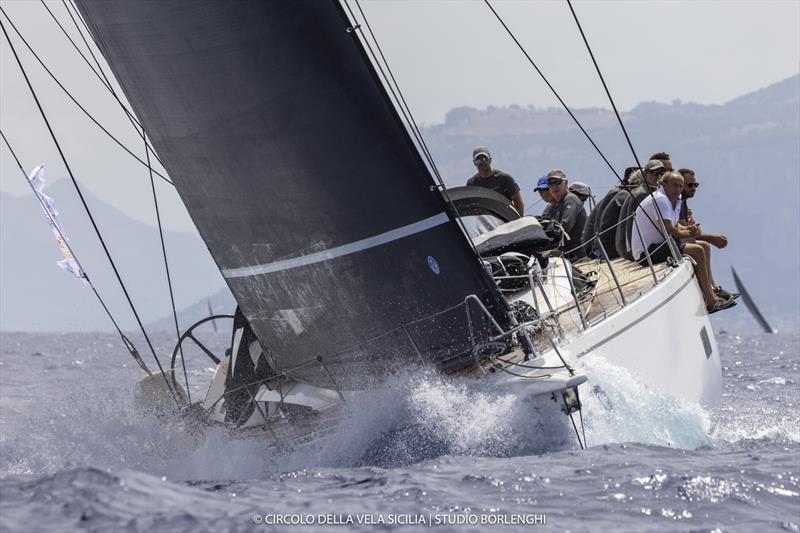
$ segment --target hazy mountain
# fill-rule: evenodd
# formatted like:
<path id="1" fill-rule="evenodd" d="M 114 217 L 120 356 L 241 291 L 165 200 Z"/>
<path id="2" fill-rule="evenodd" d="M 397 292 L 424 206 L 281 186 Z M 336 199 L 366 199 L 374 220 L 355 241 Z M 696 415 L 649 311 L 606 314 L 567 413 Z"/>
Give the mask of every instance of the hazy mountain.
<path id="1" fill-rule="evenodd" d="M 670 104 L 643 103 L 622 117 L 642 163 L 656 151 L 668 151 L 676 168 L 689 167 L 696 171 L 701 186 L 691 205 L 704 231 L 726 233 L 731 244 L 713 255 L 715 270 L 721 283 L 732 285 L 728 264 L 733 264 L 763 308 L 797 317 L 800 294 L 798 284 L 800 227 L 800 76 L 795 76 L 722 105 L 701 105 L 676 101 Z M 494 166 L 512 174 L 521 185 L 529 214 L 539 214 L 543 208 L 533 190 L 536 180 L 552 168 L 562 168 L 571 180 L 586 181 L 600 197 L 617 180 L 563 109 L 539 109 L 514 107 L 480 109 L 458 108 L 448 113 L 445 123 L 425 129 L 424 135 L 448 186 L 461 185 L 475 172 L 470 160 L 473 147 L 486 144 L 492 151 Z M 613 112 L 601 109 L 574 110 L 576 115 L 619 174 L 634 161 Z"/>
<path id="2" fill-rule="evenodd" d="M 24 198 L 2 193 L 0 197 L 0 317 L 0 329 L 52 331 L 105 330 L 113 327 L 91 290 L 55 264 L 61 257 L 44 215 L 32 193 Z M 84 195 L 143 322 L 149 322 L 171 313 L 158 230 L 134 220 L 85 191 Z M 47 187 L 45 192 L 55 199 L 67 235 L 81 262 L 122 328 L 135 328 L 134 318 L 114 277 L 109 263 L 70 183 L 62 179 Z M 196 234 L 166 232 L 165 240 L 169 256 L 177 307 L 181 309 L 222 289 L 225 285 L 204 244 Z"/>
<path id="3" fill-rule="evenodd" d="M 642 163 L 653 151 L 668 151 L 677 167 L 695 168 L 701 186 L 691 206 L 705 230 L 728 233 L 730 246 L 714 254 L 714 266 L 720 281 L 731 286 L 728 264 L 734 264 L 755 298 L 769 314 L 797 318 L 800 296 L 798 282 L 800 231 L 800 76 L 794 77 L 721 105 L 643 103 L 622 116 Z M 462 185 L 474 171 L 470 154 L 475 145 L 486 144 L 493 150 L 495 167 L 512 173 L 521 185 L 530 214 L 538 214 L 542 207 L 532 190 L 537 178 L 552 168 L 563 168 L 570 179 L 588 182 L 599 197 L 616 181 L 613 175 L 563 110 L 513 107 L 484 109 L 458 108 L 448 113 L 445 123 L 424 129 L 426 140 L 448 185 Z M 0 193 L 0 330 L 104 330 L 112 327 L 90 290 L 55 265 L 60 256 L 44 217 L 33 195 L 19 198 Z M 145 324 L 169 330 L 173 328 L 157 230 L 129 218 L 90 194 L 85 194 Z M 203 242 L 194 234 L 169 232 L 165 234 L 182 328 L 205 316 L 209 296 L 216 313 L 232 313 L 234 303 Z M 122 326 L 129 329 L 136 324 L 71 185 L 62 179 L 47 190 L 58 204 L 66 230 L 81 260 Z M 612 112 L 602 109 L 583 109 L 574 111 L 619 173 L 634 161 Z"/>

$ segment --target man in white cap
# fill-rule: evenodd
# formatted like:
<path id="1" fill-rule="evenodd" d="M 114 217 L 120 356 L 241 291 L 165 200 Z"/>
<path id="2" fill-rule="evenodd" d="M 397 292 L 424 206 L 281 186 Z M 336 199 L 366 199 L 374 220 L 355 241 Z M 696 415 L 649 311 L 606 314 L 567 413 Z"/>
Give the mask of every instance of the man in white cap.
<path id="1" fill-rule="evenodd" d="M 492 168 L 491 164 L 492 158 L 488 148 L 481 146 L 473 149 L 473 162 L 477 169 L 477 173 L 468 179 L 467 186 L 478 186 L 490 189 L 501 194 L 510 200 L 521 217 L 524 215 L 524 204 L 520 189 L 513 177 L 506 173 Z"/>

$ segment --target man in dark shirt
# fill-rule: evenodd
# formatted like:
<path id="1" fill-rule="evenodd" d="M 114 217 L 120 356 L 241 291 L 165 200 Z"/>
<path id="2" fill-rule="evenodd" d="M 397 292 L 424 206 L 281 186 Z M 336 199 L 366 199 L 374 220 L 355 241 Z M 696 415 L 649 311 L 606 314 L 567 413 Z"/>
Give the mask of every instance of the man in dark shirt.
<path id="1" fill-rule="evenodd" d="M 581 236 L 587 217 L 583 204 L 577 196 L 569 191 L 566 175 L 560 170 L 552 170 L 547 175 L 549 189 L 555 202 L 549 213 L 550 218 L 555 219 L 570 238 L 562 247 L 562 251 L 570 251 L 566 256 L 572 260 L 580 259 L 586 255 L 581 245 Z"/>
<path id="2" fill-rule="evenodd" d="M 603 214 L 607 206 L 615 197 L 618 192 L 622 190 L 629 181 L 630 176 L 636 171 L 637 167 L 628 167 L 625 171 L 622 184 L 618 184 L 611 188 L 606 194 L 595 206 L 589 214 L 580 240 L 585 243 L 584 249 L 586 254 L 593 257 L 602 257 L 597 242 L 591 239 L 598 233 L 602 232 L 601 223 Z M 604 235 L 609 234 L 606 238 L 610 240 L 610 246 L 604 242 L 606 253 L 610 256 L 617 257 L 615 247 L 613 243 L 614 239 L 614 230 L 610 230 L 605 233 L 601 234 L 601 239 Z"/>
<path id="3" fill-rule="evenodd" d="M 634 227 L 632 214 L 634 214 L 642 200 L 650 194 L 650 192 L 658 189 L 660 177 L 668 170 L 661 160 L 651 160 L 644 166 L 644 183 L 638 187 L 632 190 L 630 195 L 626 198 L 620 209 L 618 220 L 619 223 L 615 232 L 615 245 L 618 255 L 630 260 L 634 260 L 630 247 L 631 237 L 632 232 L 637 230 Z"/>
<path id="4" fill-rule="evenodd" d="M 621 209 L 634 190 L 641 185 L 641 172 L 635 170 L 629 177 L 624 187 L 619 187 L 614 197 L 609 201 L 600 215 L 597 224 L 597 229 L 600 234 L 600 239 L 609 259 L 616 259 L 620 256 L 616 246 L 616 229 L 619 222 Z"/>
<path id="5" fill-rule="evenodd" d="M 492 169 L 491 163 L 492 157 L 487 147 L 477 147 L 473 152 L 473 161 L 478 171 L 475 175 L 468 179 L 467 186 L 478 186 L 490 189 L 501 194 L 510 200 L 521 217 L 524 215 L 524 204 L 520 189 L 515 180 L 508 174 L 501 171 Z"/>

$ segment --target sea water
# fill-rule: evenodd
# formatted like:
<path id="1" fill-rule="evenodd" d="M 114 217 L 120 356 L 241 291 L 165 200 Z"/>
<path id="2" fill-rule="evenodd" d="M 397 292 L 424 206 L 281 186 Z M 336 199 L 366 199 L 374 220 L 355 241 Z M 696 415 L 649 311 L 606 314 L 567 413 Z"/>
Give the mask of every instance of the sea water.
<path id="1" fill-rule="evenodd" d="M 200 435 L 178 419 L 157 420 L 139 413 L 133 406 L 134 384 L 143 374 L 112 334 L 1 334 L 0 350 L 0 531 L 220 531 L 368 531 L 378 529 L 465 531 L 800 531 L 800 339 L 795 332 L 775 335 L 718 333 L 723 365 L 724 393 L 720 407 L 710 411 L 669 399 L 641 383 L 636 376 L 591 354 L 580 362 L 591 381 L 582 387 L 583 419 L 588 449 L 581 450 L 567 417 L 473 382 L 447 380 L 427 371 L 397 376 L 351 403 L 347 417 L 329 434 L 314 443 L 280 450 L 215 429 Z M 194 401 L 201 399 L 215 366 L 197 350 L 187 349 L 187 372 Z M 173 339 L 164 334 L 154 337 L 155 348 L 161 355 L 171 353 Z M 227 342 L 227 334 L 207 335 L 217 351 Z M 136 343 L 149 365 L 155 367 L 141 339 Z"/>

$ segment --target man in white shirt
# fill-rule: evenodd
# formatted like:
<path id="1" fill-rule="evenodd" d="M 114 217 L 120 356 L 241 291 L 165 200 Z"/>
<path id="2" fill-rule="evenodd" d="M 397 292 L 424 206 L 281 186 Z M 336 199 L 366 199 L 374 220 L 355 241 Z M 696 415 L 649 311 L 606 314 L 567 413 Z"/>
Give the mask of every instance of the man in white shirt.
<path id="1" fill-rule="evenodd" d="M 678 225 L 681 205 L 680 198 L 683 187 L 683 176 L 678 172 L 670 171 L 663 175 L 661 187 L 654 193 L 643 200 L 637 209 L 635 219 L 639 231 L 634 230 L 631 237 L 632 255 L 642 265 L 646 265 L 648 253 L 653 264 L 666 261 L 671 255 L 669 246 L 658 222 L 660 217 L 670 239 L 687 239 L 695 236 L 700 232 L 696 224 Z M 680 245 L 676 244 L 683 253 L 693 258 L 695 262 L 695 273 L 709 313 L 715 312 L 735 305 L 735 299 L 722 299 L 715 294 L 708 272 L 708 259 L 705 249 L 700 244 L 683 241 Z"/>

